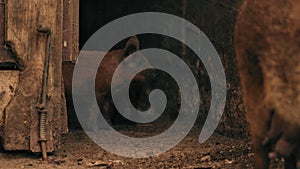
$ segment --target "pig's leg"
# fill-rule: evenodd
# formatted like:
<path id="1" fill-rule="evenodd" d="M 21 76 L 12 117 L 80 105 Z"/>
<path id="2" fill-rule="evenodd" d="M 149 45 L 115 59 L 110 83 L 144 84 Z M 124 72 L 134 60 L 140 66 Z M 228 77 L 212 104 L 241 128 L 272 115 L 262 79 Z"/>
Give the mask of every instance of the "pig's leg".
<path id="1" fill-rule="evenodd" d="M 284 129 L 288 128 L 287 124 L 286 124 L 280 116 L 274 111 L 272 114 L 270 127 L 265 139 L 264 140 L 263 145 L 275 145 L 275 152 L 273 152 L 269 153 L 269 158 L 272 158 L 284 156 L 285 162 L 285 169 L 295 169 L 296 167 L 296 159 L 294 155 L 292 153 L 296 147 L 296 145 L 291 143 L 284 139 L 284 134 L 288 133 L 284 133 Z"/>
<path id="2" fill-rule="evenodd" d="M 275 148 L 275 153 L 279 155 L 276 156 L 284 156 L 285 162 L 285 169 L 296 169 L 297 161 L 295 151 L 297 145 L 294 143 L 288 141 L 283 138 L 285 137 L 281 137 L 276 143 Z"/>
<path id="3" fill-rule="evenodd" d="M 263 140 L 262 136 L 257 133 L 254 131 L 252 131 L 252 139 L 253 149 L 254 155 L 255 169 L 268 169 L 269 167 L 269 159 L 268 155 L 270 150 L 270 146 L 269 145 L 265 145 L 263 144 Z"/>
<path id="4" fill-rule="evenodd" d="M 255 132 L 257 131 L 251 131 L 252 137 L 252 141 L 254 154 L 255 168 L 258 169 L 267 169 L 269 165 L 269 161 L 268 154 L 270 150 L 270 146 L 268 145 L 264 145 L 263 143 L 263 139 L 261 135 L 258 135 L 260 134 Z"/>
<path id="5" fill-rule="evenodd" d="M 272 156 L 270 156 L 271 158 L 277 156 L 284 156 L 285 158 L 285 168 L 288 169 L 296 169 L 297 167 L 297 163 L 299 156 L 300 133 L 299 135 L 300 128 L 295 124 L 291 124 L 287 121 L 283 121 L 285 120 L 278 114 L 274 113 L 274 115 L 270 118 L 272 118 L 270 128 L 266 136 L 264 143 L 264 145 L 275 145 L 275 154 L 274 152 Z"/>
<path id="6" fill-rule="evenodd" d="M 262 144 L 262 139 L 256 138 L 255 139 L 255 135 L 252 139 L 252 141 L 254 148 L 254 153 L 255 169 L 268 169 L 269 167 L 269 157 L 268 159 L 269 148 Z"/>
<path id="7" fill-rule="evenodd" d="M 271 115 L 270 111 L 266 111 L 265 109 L 262 111 L 258 111 L 254 113 L 248 112 L 248 119 L 250 124 L 251 130 L 251 135 L 253 147 L 254 156 L 255 166 L 256 169 L 268 169 L 269 167 L 269 159 L 268 155 L 272 146 L 269 144 L 264 144 L 264 142 L 265 136 L 268 130 L 269 124 L 269 119 Z M 258 113 L 260 112 L 265 112 L 263 113 Z"/>

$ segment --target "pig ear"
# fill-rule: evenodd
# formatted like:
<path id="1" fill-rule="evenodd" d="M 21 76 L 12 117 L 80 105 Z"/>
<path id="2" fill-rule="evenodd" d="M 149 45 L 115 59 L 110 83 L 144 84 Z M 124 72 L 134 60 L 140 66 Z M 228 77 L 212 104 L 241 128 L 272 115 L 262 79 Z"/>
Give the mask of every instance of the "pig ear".
<path id="1" fill-rule="evenodd" d="M 137 37 L 138 36 L 134 36 L 130 37 L 126 44 L 124 52 L 125 56 L 128 56 L 133 53 L 139 50 L 140 46 L 140 43 Z"/>

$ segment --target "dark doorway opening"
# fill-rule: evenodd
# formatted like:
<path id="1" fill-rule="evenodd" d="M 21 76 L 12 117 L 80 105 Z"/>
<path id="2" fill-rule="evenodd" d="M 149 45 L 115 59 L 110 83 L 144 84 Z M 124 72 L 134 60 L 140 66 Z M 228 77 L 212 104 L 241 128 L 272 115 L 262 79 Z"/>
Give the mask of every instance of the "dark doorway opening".
<path id="1" fill-rule="evenodd" d="M 79 8 L 79 50 L 81 50 L 88 39 L 98 30 L 103 26 L 108 23 L 123 16 L 141 12 L 154 12 L 152 11 L 168 12 L 159 8 L 163 7 L 163 3 L 157 0 L 153 1 L 127 0 L 129 1 L 105 0 L 101 1 L 80 1 Z M 151 48 L 163 48 L 161 47 L 163 37 L 155 35 L 149 34 L 145 34 L 141 35 L 137 35 L 140 42 L 140 49 Z M 68 108 L 69 128 L 74 129 L 81 128 L 79 123 L 75 112 L 73 107 L 72 98 L 66 93 Z M 118 50 L 124 48 L 128 39 L 120 39 L 120 42 L 114 46 L 111 50 Z M 68 68 L 67 69 L 65 65 L 64 74 L 70 75 L 73 68 Z M 159 87 L 156 83 L 155 85 L 151 85 L 150 89 L 159 88 Z M 161 77 L 166 77 L 165 73 L 161 73 Z M 141 84 L 132 83 L 134 84 L 132 85 L 141 86 Z M 142 83 L 149 85 L 146 81 Z M 150 76 L 147 78 L 153 80 Z M 168 86 L 164 86 L 164 88 L 168 88 Z M 176 89 L 174 90 L 176 94 L 177 95 Z M 119 118 L 119 116 L 115 118 Z"/>

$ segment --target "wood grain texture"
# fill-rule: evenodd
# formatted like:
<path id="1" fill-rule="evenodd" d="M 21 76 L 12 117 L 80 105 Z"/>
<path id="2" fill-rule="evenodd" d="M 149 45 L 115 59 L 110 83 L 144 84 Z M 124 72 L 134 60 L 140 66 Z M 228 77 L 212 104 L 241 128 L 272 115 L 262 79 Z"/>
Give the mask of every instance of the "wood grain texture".
<path id="1" fill-rule="evenodd" d="M 37 32 L 38 25 L 50 29 L 52 33 L 51 39 L 50 62 L 47 95 L 48 93 L 47 134 L 47 147 L 49 152 L 54 150 L 59 143 L 62 126 L 67 124 L 61 121 L 63 103 L 62 102 L 61 64 L 62 60 L 62 2 L 58 0 L 23 0 L 21 4 L 19 0 L 9 0 L 6 7 L 7 21 L 7 41 L 11 42 L 19 58 L 24 62 L 25 66 L 24 71 L 20 72 L 19 83 L 20 84 L 16 90 L 16 94 L 6 109 L 4 135 L 4 148 L 7 150 L 30 150 L 34 152 L 40 152 L 40 148 L 38 142 L 39 135 L 38 130 L 38 122 L 39 118 L 36 109 L 41 92 L 42 79 L 44 68 L 44 61 L 46 53 L 46 35 Z"/>
<path id="2" fill-rule="evenodd" d="M 67 0 L 63 0 L 63 61 L 70 61 L 74 62 L 76 61 L 79 50 L 79 0 L 71 0 L 73 1 Z"/>

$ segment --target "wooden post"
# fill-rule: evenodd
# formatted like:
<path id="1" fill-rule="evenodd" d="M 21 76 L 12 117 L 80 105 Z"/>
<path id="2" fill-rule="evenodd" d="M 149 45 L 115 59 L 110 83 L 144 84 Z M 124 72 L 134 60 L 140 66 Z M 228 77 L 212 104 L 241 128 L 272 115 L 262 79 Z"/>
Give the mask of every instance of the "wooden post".
<path id="1" fill-rule="evenodd" d="M 5 37 L 5 2 L 4 0 L 0 0 L 0 45 L 1 45 L 0 47 L 4 46 L 3 45 L 3 44 Z"/>
<path id="2" fill-rule="evenodd" d="M 63 61 L 66 62 L 74 62 L 76 61 L 79 50 L 79 0 L 71 0 L 73 1 L 67 0 L 63 0 Z"/>
<path id="3" fill-rule="evenodd" d="M 20 72 L 19 81 L 15 95 L 11 100 L 5 110 L 4 133 L 3 145 L 6 150 L 30 150 L 33 152 L 41 152 L 39 141 L 39 115 L 36 108 L 38 104 L 41 93 L 44 65 L 44 61 L 46 53 L 46 39 L 45 35 L 38 33 L 37 29 L 39 26 L 51 30 L 51 37 L 50 60 L 48 84 L 47 91 L 47 120 L 46 127 L 47 151 L 50 152 L 58 148 L 61 133 L 65 132 L 66 126 L 65 117 L 66 115 L 64 102 L 62 102 L 62 75 L 61 71 L 62 55 L 62 19 L 63 3 L 59 0 L 22 0 L 21 4 L 19 0 L 8 0 L 6 5 L 7 25 L 7 41 L 10 41 L 18 57 L 24 64 L 24 70 Z"/>

